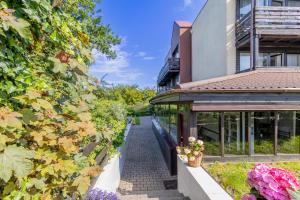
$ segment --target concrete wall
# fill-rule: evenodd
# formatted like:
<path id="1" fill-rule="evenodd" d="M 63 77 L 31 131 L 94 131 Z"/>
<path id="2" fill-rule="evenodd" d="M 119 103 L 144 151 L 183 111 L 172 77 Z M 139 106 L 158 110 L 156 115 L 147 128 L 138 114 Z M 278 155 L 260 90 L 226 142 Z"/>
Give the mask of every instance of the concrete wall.
<path id="1" fill-rule="evenodd" d="M 236 0 L 208 0 L 206 4 L 194 22 L 192 29 L 192 80 L 194 81 L 217 77 L 235 73 L 236 65 L 235 30 L 235 18 Z"/>
<path id="2" fill-rule="evenodd" d="M 214 180 L 202 167 L 196 168 L 192 168 L 187 166 L 185 162 L 178 157 L 177 159 L 178 173 L 178 191 L 192 200 L 233 200 L 233 198 Z"/>
<path id="3" fill-rule="evenodd" d="M 125 134 L 125 142 L 122 147 L 119 148 L 119 154 L 116 155 L 112 158 L 111 158 L 106 166 L 104 166 L 103 171 L 99 176 L 94 179 L 92 185 L 90 189 L 93 189 L 98 188 L 104 191 L 111 192 L 116 192 L 120 182 L 122 172 L 126 157 L 126 153 L 128 144 L 128 135 L 132 124 L 128 124 L 125 131 L 124 136 Z"/>

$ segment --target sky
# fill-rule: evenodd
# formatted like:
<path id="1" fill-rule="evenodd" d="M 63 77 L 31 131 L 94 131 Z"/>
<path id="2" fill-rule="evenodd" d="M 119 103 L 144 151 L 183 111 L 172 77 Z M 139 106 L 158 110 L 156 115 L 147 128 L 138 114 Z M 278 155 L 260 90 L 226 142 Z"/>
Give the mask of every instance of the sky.
<path id="1" fill-rule="evenodd" d="M 90 74 L 100 79 L 106 75 L 104 80 L 112 84 L 127 84 L 131 85 L 135 84 L 142 88 L 147 87 L 155 87 L 158 74 L 164 63 L 164 59 L 167 54 L 170 47 L 171 39 L 172 27 L 175 20 L 181 20 L 193 22 L 204 4 L 206 0 L 103 0 L 97 5 L 97 9 L 102 9 L 103 23 L 110 26 L 115 35 L 119 36 L 122 40 L 122 44 L 113 47 L 117 54 L 117 58 L 113 60 L 108 59 L 103 55 L 97 51 L 93 51 L 95 63 L 91 66 Z"/>

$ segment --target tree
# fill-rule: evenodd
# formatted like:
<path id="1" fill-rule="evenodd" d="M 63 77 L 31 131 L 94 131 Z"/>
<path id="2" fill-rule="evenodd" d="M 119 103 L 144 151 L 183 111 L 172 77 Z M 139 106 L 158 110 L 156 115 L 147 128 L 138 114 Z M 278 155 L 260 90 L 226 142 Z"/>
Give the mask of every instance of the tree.
<path id="1" fill-rule="evenodd" d="M 100 169 L 79 152 L 87 140 L 97 133 L 95 125 L 92 121 L 91 111 L 95 87 L 91 84 L 87 73 L 89 66 L 93 61 L 91 51 L 95 49 L 114 59 L 115 53 L 110 47 L 119 43 L 120 39 L 114 36 L 108 26 L 104 26 L 101 22 L 101 17 L 95 10 L 95 0 L 1 0 L 0 5 L 0 46 L 2 50 L 0 54 L 0 173 L 0 185 L 1 199 L 21 198 L 26 199 L 69 199 L 84 194 L 89 186 L 91 176 L 99 173 Z"/>

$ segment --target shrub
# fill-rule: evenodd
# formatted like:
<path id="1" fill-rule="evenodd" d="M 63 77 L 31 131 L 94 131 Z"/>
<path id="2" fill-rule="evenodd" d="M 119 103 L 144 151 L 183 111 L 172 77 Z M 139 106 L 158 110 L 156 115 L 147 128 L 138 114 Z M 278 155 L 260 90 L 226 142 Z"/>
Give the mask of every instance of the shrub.
<path id="1" fill-rule="evenodd" d="M 259 198 L 263 197 L 268 200 L 291 200 L 288 190 L 296 191 L 300 186 L 298 181 L 295 175 L 288 171 L 280 168 L 271 167 L 265 164 L 257 164 L 248 174 L 248 183 L 253 187 L 254 191 L 253 193 Z M 255 189 L 257 192 L 259 193 L 255 193 Z"/>

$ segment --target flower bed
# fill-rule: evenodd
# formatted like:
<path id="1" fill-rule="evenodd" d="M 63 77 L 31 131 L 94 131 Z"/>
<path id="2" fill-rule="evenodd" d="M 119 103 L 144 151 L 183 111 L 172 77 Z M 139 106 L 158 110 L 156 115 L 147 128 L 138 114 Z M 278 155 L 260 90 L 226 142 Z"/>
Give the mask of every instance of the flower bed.
<path id="1" fill-rule="evenodd" d="M 204 165 L 204 168 L 223 186 L 226 190 L 228 192 L 236 199 L 240 200 L 244 194 L 249 193 L 252 187 L 247 183 L 248 172 L 255 167 L 255 163 L 247 163 L 249 162 L 241 163 L 225 163 L 225 164 L 217 162 L 213 164 L 208 164 Z M 271 163 L 270 166 L 286 169 L 294 173 L 300 179 L 300 162 L 296 161 L 294 162 L 281 162 Z"/>

